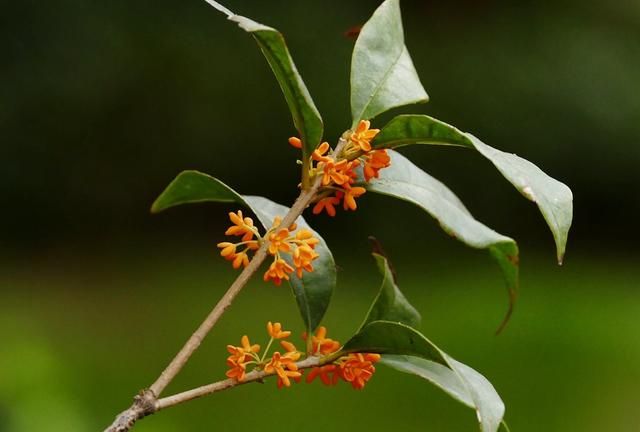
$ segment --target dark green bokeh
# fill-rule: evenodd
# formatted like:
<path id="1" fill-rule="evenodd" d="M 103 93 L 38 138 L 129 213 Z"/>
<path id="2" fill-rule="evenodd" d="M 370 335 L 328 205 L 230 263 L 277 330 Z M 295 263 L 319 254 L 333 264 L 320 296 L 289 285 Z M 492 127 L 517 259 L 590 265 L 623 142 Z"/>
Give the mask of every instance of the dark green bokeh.
<path id="1" fill-rule="evenodd" d="M 224 205 L 194 206 L 151 217 L 148 206 L 181 169 L 199 169 L 220 178 L 243 193 L 266 195 L 284 204 L 296 197 L 296 151 L 285 142 L 294 132 L 287 108 L 268 67 L 251 38 L 201 0 L 2 2 L 0 23 L 0 192 L 4 198 L 0 227 L 0 431 L 77 431 L 103 428 L 137 390 L 151 382 L 231 281 L 234 273 L 212 252 L 226 222 Z M 448 352 L 487 375 L 504 398 L 512 431 L 629 430 L 639 427 L 637 383 L 640 378 L 638 255 L 635 221 L 640 210 L 638 167 L 640 160 L 640 6 L 634 1 L 491 2 L 402 0 L 408 46 L 432 102 L 398 111 L 428 113 L 470 132 L 494 147 L 520 154 L 574 189 L 576 215 L 564 268 L 554 267 L 552 238 L 534 206 L 520 197 L 479 155 L 459 149 L 409 148 L 402 151 L 456 192 L 478 219 L 520 242 L 523 296 L 504 336 L 492 337 L 507 303 L 497 268 L 486 254 L 468 249 L 448 239 L 426 215 L 409 205 L 381 197 L 365 196 L 357 213 L 309 219 L 331 245 L 342 271 L 327 323 L 343 341 L 359 323 L 379 283 L 365 238 L 375 233 L 390 252 L 400 275 L 400 285 L 424 316 L 423 331 Z M 271 385 L 246 387 L 180 407 L 143 421 L 138 430 L 233 430 L 259 426 L 266 430 L 349 428 L 458 431 L 474 430 L 474 415 L 417 379 L 382 369 L 364 392 L 304 386 L 276 393 Z M 334 140 L 349 124 L 348 79 L 351 42 L 343 32 L 364 22 L 379 2 L 298 1 L 227 1 L 230 9 L 280 29 L 324 118 L 327 139 Z M 290 293 L 255 282 L 246 290 L 170 391 L 213 381 L 224 374 L 224 346 L 245 333 L 260 335 L 264 321 L 277 319 L 302 329 Z M 374 122 L 383 125 L 389 114 Z"/>

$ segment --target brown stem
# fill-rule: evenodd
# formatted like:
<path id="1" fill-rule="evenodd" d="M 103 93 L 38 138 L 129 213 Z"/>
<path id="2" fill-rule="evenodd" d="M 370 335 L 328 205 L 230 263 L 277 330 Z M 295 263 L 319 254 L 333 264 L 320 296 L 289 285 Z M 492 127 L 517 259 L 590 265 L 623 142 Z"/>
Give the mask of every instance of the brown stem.
<path id="1" fill-rule="evenodd" d="M 244 380 L 240 382 L 234 379 L 228 379 L 203 386 L 173 395 L 159 399 L 155 403 L 154 412 L 180 404 L 200 397 L 208 395 L 244 384 L 261 381 L 268 376 L 273 376 L 273 374 L 268 374 L 261 370 L 255 370 L 246 374 Z M 319 366 L 322 362 L 320 357 L 310 357 L 297 363 L 296 364 L 299 370 Z"/>
<path id="2" fill-rule="evenodd" d="M 264 261 L 267 256 L 268 242 L 264 242 L 257 251 L 247 267 L 243 270 L 199 327 L 192 335 L 155 382 L 147 389 L 141 392 L 144 400 L 140 402 L 140 395 L 134 398 L 134 402 L 130 408 L 122 412 L 104 432 L 127 432 L 137 420 L 157 410 L 149 410 L 149 401 L 154 403 L 166 387 L 180 371 L 222 315 L 231 304 L 237 295 Z M 321 176 L 317 177 L 309 190 L 303 190 L 281 222 L 281 226 L 289 226 L 294 223 L 313 200 L 321 184 Z M 332 155 L 338 156 L 346 143 L 342 137 Z"/>

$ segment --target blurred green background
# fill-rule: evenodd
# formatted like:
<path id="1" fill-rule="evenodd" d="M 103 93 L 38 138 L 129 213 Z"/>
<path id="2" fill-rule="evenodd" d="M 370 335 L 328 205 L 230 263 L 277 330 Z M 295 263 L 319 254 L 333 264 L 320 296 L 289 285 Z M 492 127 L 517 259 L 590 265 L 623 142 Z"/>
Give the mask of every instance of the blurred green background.
<path id="1" fill-rule="evenodd" d="M 233 271 L 215 253 L 230 208 L 222 205 L 189 206 L 151 217 L 147 208 L 178 171 L 192 167 L 219 177 L 243 193 L 265 195 L 284 204 L 296 197 L 296 153 L 285 141 L 295 133 L 285 103 L 267 65 L 251 39 L 201 0 L 22 1 L 0 1 L 0 193 L 4 200 L 0 213 L 0 432 L 102 430 L 139 389 L 151 383 L 235 277 Z M 493 383 L 507 404 L 507 419 L 513 431 L 640 431 L 640 254 L 637 248 L 640 176 L 640 4 L 636 0 L 535 2 L 402 0 L 407 44 L 432 102 L 394 112 L 425 112 L 473 133 L 489 145 L 522 155 L 574 189 L 575 219 L 564 267 L 555 266 L 552 238 L 536 208 L 517 194 L 483 158 L 462 149 L 416 147 L 402 150 L 419 165 L 450 186 L 479 220 L 520 242 L 522 291 L 515 315 L 503 336 L 492 336 L 507 306 L 501 275 L 489 256 L 450 240 L 427 215 L 409 205 L 383 197 L 365 196 L 356 214 L 309 218 L 332 248 L 340 269 L 339 285 L 325 323 L 338 339 L 345 340 L 359 323 L 380 282 L 365 239 L 373 233 L 384 244 L 396 266 L 401 287 L 424 315 L 422 331 L 452 355 L 480 371 Z M 476 431 L 474 414 L 419 379 L 381 368 L 364 392 L 313 385 L 275 392 L 274 383 L 247 386 L 177 407 L 142 421 L 136 431 L 210 430 L 345 430 Z M 228 0 L 228 8 L 280 29 L 324 118 L 327 139 L 334 140 L 349 124 L 348 71 L 353 41 L 343 35 L 346 30 L 365 21 L 379 2 Z M 290 292 L 255 282 L 250 284 L 168 391 L 177 391 L 223 378 L 226 343 L 235 343 L 244 332 L 260 340 L 266 320 L 279 320 L 292 329 L 302 329 Z M 382 126 L 391 113 L 373 122 Z"/>

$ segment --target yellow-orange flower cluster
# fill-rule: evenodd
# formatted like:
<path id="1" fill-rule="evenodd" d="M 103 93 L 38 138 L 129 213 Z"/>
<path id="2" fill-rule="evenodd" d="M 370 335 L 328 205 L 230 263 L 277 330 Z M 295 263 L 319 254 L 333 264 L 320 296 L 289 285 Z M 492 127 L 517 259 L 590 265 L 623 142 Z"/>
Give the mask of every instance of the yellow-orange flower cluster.
<path id="1" fill-rule="evenodd" d="M 374 150 L 370 143 L 380 131 L 376 129 L 370 129 L 370 121 L 362 120 L 354 130 L 349 132 L 347 136 L 348 142 L 338 157 L 329 154 L 330 147 L 328 143 L 324 142 L 312 153 L 311 160 L 315 165 L 311 170 L 311 176 L 321 176 L 322 187 L 313 209 L 313 214 L 318 214 L 324 211 L 331 216 L 336 216 L 336 206 L 342 204 L 344 210 L 357 210 L 356 199 L 367 192 L 362 186 L 353 186 L 357 178 L 356 169 L 361 166 L 366 183 L 373 178 L 378 178 L 380 170 L 390 165 L 390 157 L 385 150 Z M 288 140 L 293 147 L 302 148 L 302 143 L 299 138 L 293 137 Z"/>
<path id="2" fill-rule="evenodd" d="M 289 387 L 292 379 L 299 381 L 301 376 L 296 363 L 302 355 L 291 342 L 284 340 L 291 335 L 291 332 L 282 330 L 282 325 L 278 323 L 267 322 L 267 332 L 271 338 L 263 355 L 259 355 L 260 349 L 260 345 L 251 345 L 247 336 L 243 336 L 241 340 L 241 346 L 228 345 L 227 349 L 231 355 L 227 359 L 228 370 L 225 375 L 240 382 L 245 381 L 247 366 L 252 365 L 257 369 L 261 369 L 268 374 L 273 374 L 278 376 L 278 387 L 284 386 Z M 267 358 L 268 352 L 274 340 L 280 340 L 284 353 L 277 351 L 272 354 L 271 358 Z"/>
<path id="3" fill-rule="evenodd" d="M 358 353 L 351 353 L 337 359 L 334 363 L 313 368 L 307 376 L 306 381 L 311 384 L 318 376 L 322 383 L 328 386 L 337 384 L 340 379 L 350 383 L 354 389 L 362 389 L 372 376 L 375 371 L 374 364 L 380 360 L 380 354 Z M 317 355 L 328 355 L 337 352 L 341 346 L 339 342 L 326 337 L 327 332 L 326 328 L 321 326 L 311 338 L 312 352 Z"/>
<path id="4" fill-rule="evenodd" d="M 253 240 L 254 236 L 259 236 L 258 229 L 254 226 L 252 218 L 247 217 L 243 217 L 242 211 L 238 209 L 237 213 L 230 212 L 229 217 L 233 225 L 226 230 L 225 235 L 241 237 L 241 242 L 236 243 L 226 242 L 222 242 L 217 245 L 221 250 L 221 256 L 232 262 L 233 268 L 237 269 L 241 266 L 247 267 L 249 261 L 248 252 L 257 250 L 259 247 L 259 240 Z M 241 250 L 238 248 L 244 248 Z"/>
<path id="5" fill-rule="evenodd" d="M 244 335 L 241 339 L 241 346 L 227 345 L 227 351 L 231 354 L 227 359 L 227 365 L 231 368 L 226 372 L 227 377 L 236 379 L 241 382 L 244 380 L 246 371 L 246 366 L 261 361 L 257 354 L 260 350 L 260 345 L 254 344 L 253 346 L 249 341 L 248 336 Z"/>
<path id="6" fill-rule="evenodd" d="M 272 280 L 276 285 L 280 285 L 283 279 L 289 281 L 289 275 L 294 272 L 301 278 L 304 271 L 311 272 L 313 268 L 312 262 L 320 256 L 314 250 L 319 241 L 309 229 L 297 229 L 296 223 L 286 228 L 280 228 L 281 218 L 275 217 L 272 228 L 268 230 L 264 237 L 261 237 L 251 218 L 243 216 L 242 211 L 234 212 L 229 213 L 229 217 L 233 225 L 227 229 L 225 234 L 242 237 L 239 243 L 222 242 L 217 245 L 221 250 L 220 255 L 231 262 L 235 269 L 248 265 L 250 260 L 249 253 L 258 249 L 264 242 L 268 242 L 268 253 L 273 256 L 273 260 L 263 277 L 265 281 Z M 290 256 L 290 262 L 282 258 L 285 254 Z"/>
<path id="7" fill-rule="evenodd" d="M 280 228 L 281 218 L 275 218 L 273 227 L 268 232 L 266 237 L 269 242 L 268 252 L 274 257 L 273 261 L 269 268 L 265 273 L 263 279 L 266 281 L 272 280 L 276 285 L 280 285 L 283 280 L 289 280 L 289 275 L 295 271 L 300 279 L 303 275 L 303 271 L 312 272 L 313 270 L 312 261 L 320 257 L 314 250 L 319 241 L 309 229 L 300 229 L 295 232 L 298 227 L 294 224 L 286 228 Z M 286 253 L 292 258 L 293 267 L 281 256 Z"/>
<path id="8" fill-rule="evenodd" d="M 300 383 L 303 371 L 299 369 L 298 362 L 303 355 L 292 342 L 285 340 L 291 336 L 291 332 L 283 330 L 281 323 L 267 322 L 267 329 L 270 339 L 264 353 L 260 356 L 260 345 L 251 344 L 247 335 L 243 336 L 241 340 L 241 346 L 228 345 L 227 349 L 230 355 L 227 359 L 229 369 L 226 373 L 227 377 L 242 382 L 246 379 L 247 367 L 253 364 L 254 370 L 261 370 L 268 375 L 278 375 L 277 384 L 278 388 L 291 386 L 293 380 Z M 324 384 L 328 386 L 337 384 L 340 380 L 350 383 L 354 389 L 363 389 L 376 370 L 374 364 L 380 360 L 380 354 L 351 353 L 340 357 L 331 363 L 312 368 L 306 378 L 306 383 L 312 383 L 317 377 Z M 307 335 L 303 333 L 303 339 L 307 340 L 309 348 L 308 355 L 316 357 L 324 357 L 338 352 L 341 346 L 339 342 L 327 337 L 327 331 L 325 327 L 319 327 L 309 341 Z M 283 351 L 276 351 L 268 357 L 271 346 L 278 339 Z"/>

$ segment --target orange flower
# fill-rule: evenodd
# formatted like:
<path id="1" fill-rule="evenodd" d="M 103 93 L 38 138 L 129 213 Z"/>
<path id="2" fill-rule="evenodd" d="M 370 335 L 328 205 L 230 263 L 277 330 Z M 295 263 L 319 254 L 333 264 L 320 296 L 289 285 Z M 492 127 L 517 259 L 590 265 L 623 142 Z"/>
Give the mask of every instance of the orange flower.
<path id="1" fill-rule="evenodd" d="M 230 378 L 234 378 L 241 382 L 245 377 L 247 363 L 253 360 L 258 360 L 257 355 L 260 349 L 260 346 L 256 344 L 252 345 L 245 334 L 241 339 L 241 346 L 227 345 L 227 349 L 231 355 L 227 359 L 227 365 L 231 368 L 226 372 L 226 376 Z"/>
<path id="2" fill-rule="evenodd" d="M 278 351 L 274 353 L 270 361 L 265 365 L 264 370 L 267 374 L 278 374 L 278 386 L 279 388 L 283 386 L 289 387 L 291 385 L 290 378 L 298 378 L 302 375 L 298 370 L 298 368 L 295 362 L 299 359 L 301 354 L 297 351 L 293 352 L 288 352 L 282 356 Z"/>
<path id="3" fill-rule="evenodd" d="M 349 139 L 353 146 L 364 152 L 367 152 L 371 151 L 371 142 L 379 132 L 379 129 L 370 129 L 370 122 L 367 120 L 361 120 L 355 130 L 350 136 Z"/>
<path id="4" fill-rule="evenodd" d="M 375 371 L 374 363 L 378 362 L 380 358 L 380 354 L 368 354 L 356 353 L 354 354 L 350 354 L 339 361 L 339 371 L 341 378 L 350 383 L 354 389 L 362 389 L 372 376 Z"/>
<path id="5" fill-rule="evenodd" d="M 219 243 L 217 246 L 222 249 L 220 253 L 226 260 L 232 261 L 232 265 L 234 269 L 238 269 L 241 265 L 245 267 L 249 264 L 249 258 L 247 254 L 247 250 L 255 250 L 259 248 L 257 241 L 250 241 L 236 244 L 225 242 Z M 244 251 L 236 253 L 237 246 L 245 243 L 246 247 Z"/>
<path id="6" fill-rule="evenodd" d="M 289 280 L 289 274 L 293 272 L 294 270 L 285 260 L 280 258 L 273 261 L 269 268 L 265 273 L 263 278 L 265 282 L 266 281 L 273 280 L 276 285 L 279 286 L 283 279 Z"/>
<path id="7" fill-rule="evenodd" d="M 281 339 L 289 337 L 291 335 L 291 331 L 284 331 L 283 332 L 281 323 L 278 322 L 274 324 L 273 323 L 269 321 L 267 324 L 267 329 L 268 333 L 272 338 L 277 339 Z"/>
<path id="8" fill-rule="evenodd" d="M 311 336 L 312 348 L 312 354 L 318 354 L 327 355 L 335 352 L 339 349 L 341 345 L 339 342 L 326 337 L 327 333 L 326 327 L 321 326 L 316 330 L 316 334 Z M 307 339 L 307 335 L 303 333 L 303 339 L 306 340 Z"/>
<path id="9" fill-rule="evenodd" d="M 268 252 L 274 256 L 274 260 L 264 276 L 264 281 L 273 280 L 278 286 L 283 278 L 288 280 L 290 276 L 287 276 L 295 270 L 288 263 L 281 258 L 281 253 L 286 253 L 291 255 L 296 271 L 297 276 L 301 278 L 305 270 L 309 272 L 314 271 L 311 262 L 320 256 L 313 250 L 320 241 L 314 237 L 312 232 L 307 229 L 299 229 L 294 236 L 290 234 L 298 228 L 295 223 L 288 227 L 290 228 L 273 231 L 281 225 L 281 218 L 275 217 L 273 226 L 269 231 L 268 239 L 270 243 L 269 244 Z"/>
<path id="10" fill-rule="evenodd" d="M 229 359 L 237 362 L 244 363 L 252 358 L 254 358 L 256 353 L 260 352 L 260 345 L 256 344 L 251 345 L 248 336 L 244 335 L 241 339 L 241 346 L 227 345 L 227 350 L 231 355 Z"/>
<path id="11" fill-rule="evenodd" d="M 384 168 L 390 166 L 390 157 L 385 150 L 376 150 L 364 156 L 365 162 L 363 172 L 365 177 L 365 181 L 369 182 L 373 178 L 379 178 L 379 171 Z"/>
<path id="12" fill-rule="evenodd" d="M 327 386 L 331 386 L 337 384 L 340 378 L 339 367 L 333 364 L 322 366 L 312 368 L 312 369 L 307 376 L 306 381 L 308 384 L 314 381 L 316 377 L 319 377 L 323 384 Z"/>
<path id="13" fill-rule="evenodd" d="M 270 242 L 269 247 L 269 254 L 276 255 L 279 251 L 287 253 L 291 251 L 291 247 L 287 240 L 289 236 L 289 229 L 281 229 L 276 232 L 270 234 L 268 238 Z"/>
<path id="14" fill-rule="evenodd" d="M 293 343 L 283 340 L 281 341 L 280 342 L 281 346 L 288 352 L 297 352 L 297 349 Z"/>
<path id="15" fill-rule="evenodd" d="M 366 189 L 357 186 L 355 187 L 349 187 L 344 190 L 343 207 L 346 210 L 356 210 L 357 206 L 355 199 L 365 193 Z"/>
<path id="16" fill-rule="evenodd" d="M 347 183 L 351 178 L 343 172 L 348 168 L 348 161 L 342 160 L 336 163 L 332 158 L 328 158 L 327 162 L 322 162 L 317 166 L 323 170 L 323 174 L 322 183 L 325 187 L 333 183 L 340 185 Z"/>
<path id="17" fill-rule="evenodd" d="M 337 214 L 334 206 L 340 204 L 340 198 L 333 196 L 328 196 L 330 197 L 323 198 L 318 201 L 312 210 L 313 214 L 318 214 L 325 210 L 329 216 L 333 217 Z"/>
<path id="18" fill-rule="evenodd" d="M 243 218 L 242 210 L 238 210 L 237 213 L 230 212 L 229 215 L 230 220 L 235 224 L 226 230 L 225 235 L 229 235 L 242 236 L 242 241 L 247 241 L 251 240 L 256 233 L 256 229 L 253 224 L 253 220 L 247 217 Z"/>
<path id="19" fill-rule="evenodd" d="M 221 256 L 226 258 L 229 257 L 233 257 L 229 259 L 233 259 L 235 256 L 236 248 L 236 244 L 235 244 L 228 242 L 222 242 L 220 243 L 216 246 L 222 249 L 220 253 Z"/>
<path id="20" fill-rule="evenodd" d="M 314 271 L 311 262 L 320 256 L 310 247 L 305 245 L 303 246 L 298 246 L 295 250 L 293 256 L 293 262 L 296 269 L 296 273 L 299 278 L 303 278 L 303 270 L 310 272 Z"/>
<path id="21" fill-rule="evenodd" d="M 289 144 L 296 148 L 301 149 L 302 147 L 302 142 L 299 138 L 295 137 L 290 137 L 288 140 Z"/>
<path id="22" fill-rule="evenodd" d="M 321 162 L 327 162 L 332 159 L 329 157 L 324 155 L 328 152 L 330 148 L 329 144 L 326 142 L 324 142 L 314 150 L 312 154 L 312 158 L 314 161 Z"/>
<path id="23" fill-rule="evenodd" d="M 232 266 L 234 269 L 238 269 L 241 265 L 245 267 L 249 264 L 249 260 L 248 256 L 245 251 L 240 253 L 236 254 L 234 260 L 233 258 Z"/>
<path id="24" fill-rule="evenodd" d="M 319 239 L 315 238 L 310 230 L 306 229 L 300 229 L 296 234 L 295 238 L 298 243 L 302 243 L 312 248 L 319 243 Z"/>
<path id="25" fill-rule="evenodd" d="M 244 381 L 246 373 L 246 366 L 241 363 L 237 363 L 227 359 L 227 365 L 231 368 L 224 374 L 229 378 L 234 378 L 240 382 Z"/>
<path id="26" fill-rule="evenodd" d="M 347 164 L 343 172 L 345 175 L 349 177 L 349 183 L 353 183 L 353 182 L 357 177 L 355 170 L 359 165 L 360 167 L 360 161 L 356 159 L 357 160 L 349 161 Z"/>

